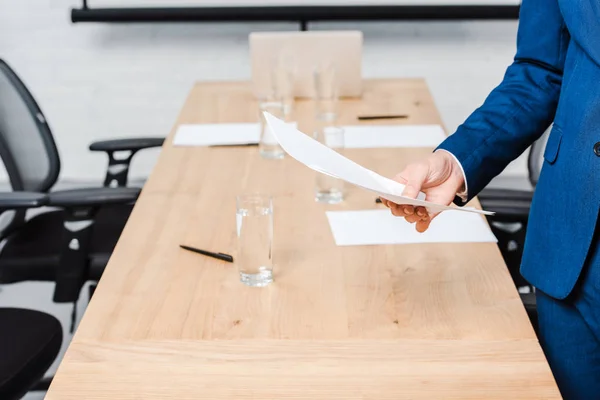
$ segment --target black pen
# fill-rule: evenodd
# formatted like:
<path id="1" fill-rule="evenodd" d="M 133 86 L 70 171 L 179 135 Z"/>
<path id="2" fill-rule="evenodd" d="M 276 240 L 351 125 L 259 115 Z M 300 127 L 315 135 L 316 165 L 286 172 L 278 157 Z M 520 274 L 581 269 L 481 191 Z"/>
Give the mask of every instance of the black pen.
<path id="1" fill-rule="evenodd" d="M 408 115 L 372 115 L 370 116 L 358 116 L 357 119 L 365 121 L 370 120 L 394 119 L 405 119 L 409 117 Z"/>
<path id="2" fill-rule="evenodd" d="M 227 254 L 221 253 L 216 253 L 191 247 L 184 245 L 180 245 L 181 248 L 186 250 L 200 254 L 218 259 L 229 262 L 233 262 L 234 261 L 232 256 Z"/>
<path id="3" fill-rule="evenodd" d="M 383 202 L 382 201 L 381 198 L 377 197 L 379 198 L 376 198 L 375 203 L 379 204 Z"/>
<path id="4" fill-rule="evenodd" d="M 258 143 L 243 143 L 239 144 L 218 144 L 212 145 L 209 147 L 244 147 L 257 146 L 260 144 Z"/>

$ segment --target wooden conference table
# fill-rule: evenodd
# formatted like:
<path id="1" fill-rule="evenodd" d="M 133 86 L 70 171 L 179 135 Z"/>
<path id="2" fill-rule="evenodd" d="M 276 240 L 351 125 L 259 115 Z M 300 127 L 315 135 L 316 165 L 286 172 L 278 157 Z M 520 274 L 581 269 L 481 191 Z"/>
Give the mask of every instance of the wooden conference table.
<path id="1" fill-rule="evenodd" d="M 49 400 L 72 399 L 521 399 L 560 398 L 550 370 L 495 243 L 438 244 L 336 247 L 324 213 L 326 209 L 376 209 L 373 195 L 351 187 L 345 204 L 331 207 L 313 202 L 314 173 L 291 158 L 277 161 L 261 160 L 255 147 L 221 148 L 173 147 L 167 139 L 158 162 L 143 191 L 47 396 Z M 236 266 L 179 249 L 179 243 L 225 252 L 235 252 L 235 195 L 255 191 L 273 194 L 275 207 L 275 283 L 264 289 L 244 287 L 239 281 Z M 411 116 L 401 124 L 442 124 L 424 80 L 367 80 L 363 99 L 342 101 L 341 124 L 357 124 L 356 115 L 405 112 Z M 251 122 L 257 120 L 257 105 L 246 83 L 199 83 L 192 89 L 177 123 Z M 406 163 L 428 153 L 431 149 L 352 149 L 347 156 L 389 177 L 397 173 Z M 310 133 L 314 108 L 310 101 L 298 101 L 295 117 L 301 130 Z"/>

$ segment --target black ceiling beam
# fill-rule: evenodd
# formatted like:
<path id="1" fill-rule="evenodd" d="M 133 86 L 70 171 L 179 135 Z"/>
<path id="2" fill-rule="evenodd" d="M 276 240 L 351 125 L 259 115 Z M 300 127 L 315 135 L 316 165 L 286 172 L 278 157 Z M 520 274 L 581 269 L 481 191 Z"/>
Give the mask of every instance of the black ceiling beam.
<path id="1" fill-rule="evenodd" d="M 519 5 L 451 5 L 423 6 L 419 5 L 401 6 L 366 6 L 272 6 L 250 7 L 197 7 L 157 8 L 83 8 L 71 10 L 71 22 L 135 23 L 150 22 L 242 22 L 252 21 L 261 22 L 285 21 L 296 22 L 319 21 L 357 21 L 380 20 L 497 20 L 518 19 L 519 11 Z"/>

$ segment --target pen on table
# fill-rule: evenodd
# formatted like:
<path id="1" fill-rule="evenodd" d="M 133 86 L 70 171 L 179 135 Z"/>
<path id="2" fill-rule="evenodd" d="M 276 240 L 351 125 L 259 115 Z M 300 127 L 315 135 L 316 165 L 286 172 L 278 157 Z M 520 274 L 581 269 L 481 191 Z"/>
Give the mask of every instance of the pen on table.
<path id="1" fill-rule="evenodd" d="M 214 144 L 209 147 L 244 147 L 257 146 L 260 144 L 258 143 L 244 143 L 240 144 Z"/>
<path id="2" fill-rule="evenodd" d="M 184 245 L 180 245 L 180 248 L 193 252 L 218 259 L 229 262 L 233 262 L 234 261 L 232 256 L 227 254 L 221 253 L 216 253 L 204 250 L 199 249 Z"/>
<path id="3" fill-rule="evenodd" d="M 403 115 L 397 114 L 399 115 L 370 115 L 358 116 L 357 119 L 360 120 L 364 121 L 371 120 L 394 119 L 405 119 L 409 117 L 408 115 Z"/>

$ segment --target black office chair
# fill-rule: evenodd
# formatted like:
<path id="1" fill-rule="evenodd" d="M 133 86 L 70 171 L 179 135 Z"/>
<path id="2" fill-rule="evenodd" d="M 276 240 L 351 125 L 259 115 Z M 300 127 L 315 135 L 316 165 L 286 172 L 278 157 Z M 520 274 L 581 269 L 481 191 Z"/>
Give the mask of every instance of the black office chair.
<path id="1" fill-rule="evenodd" d="M 130 158 L 140 149 L 161 145 L 164 139 L 132 139 L 100 142 L 92 144 L 91 149 L 106 151 L 110 158 L 105 187 L 115 182 L 119 187 L 106 187 L 57 191 L 51 191 L 59 176 L 60 166 L 59 155 L 46 119 L 30 93 L 23 83 L 4 61 L 0 60 L 0 155 L 9 176 L 12 192 L 0 193 L 0 211 L 3 221 L 0 231 L 0 239 L 4 242 L 0 254 L 0 284 L 27 281 L 56 281 L 54 302 L 76 302 L 85 281 L 98 281 L 141 189 L 125 187 Z M 26 215 L 27 209 L 42 206 L 54 207 L 51 211 L 42 213 L 28 219 Z M 129 152 L 129 156 L 118 161 L 113 154 L 119 151 Z"/>
<path id="2" fill-rule="evenodd" d="M 50 315 L 38 311 L 12 308 L 0 308 L 0 400 L 15 400 L 19 399 L 31 390 L 33 390 L 56 358 L 61 348 L 63 335 L 61 324 L 57 319 Z"/>
<path id="3" fill-rule="evenodd" d="M 497 238 L 499 248 L 516 287 L 522 291 L 520 295 L 533 325 L 537 332 L 537 315 L 535 297 L 532 286 L 520 275 L 520 267 L 525 239 L 528 219 L 534 190 L 538 180 L 543 164 L 543 155 L 551 128 L 550 128 L 531 146 L 528 157 L 528 177 L 529 189 L 500 188 L 487 188 L 481 191 L 478 197 L 484 209 L 497 214 L 487 217 L 493 232 Z"/>

